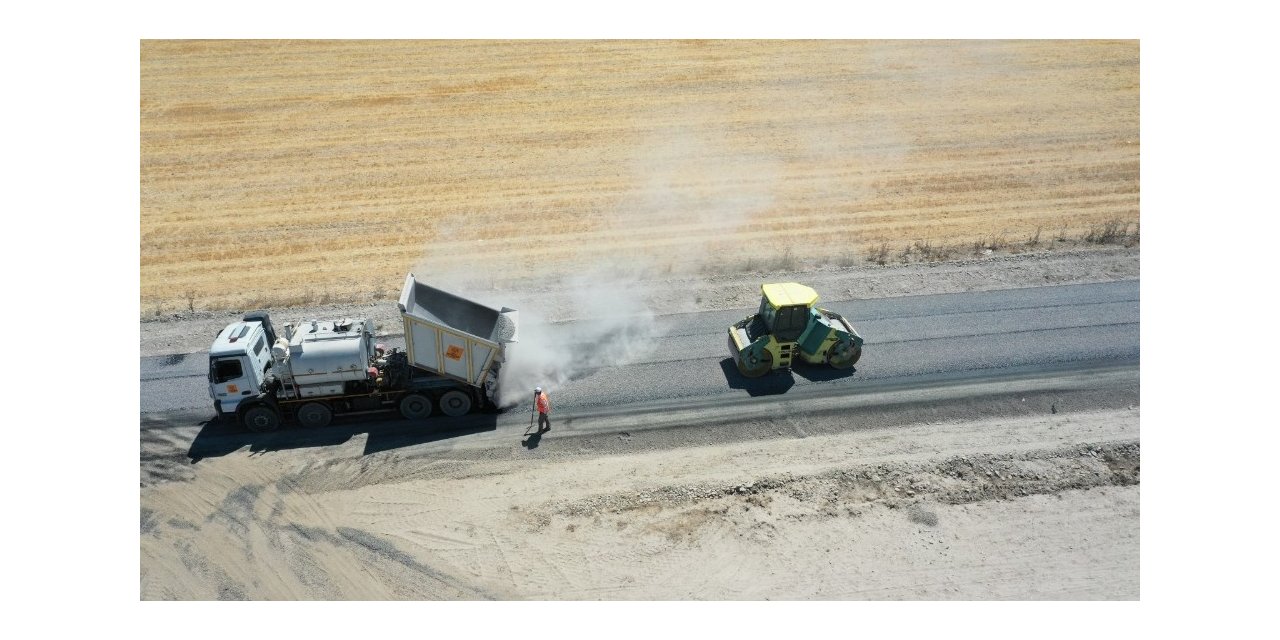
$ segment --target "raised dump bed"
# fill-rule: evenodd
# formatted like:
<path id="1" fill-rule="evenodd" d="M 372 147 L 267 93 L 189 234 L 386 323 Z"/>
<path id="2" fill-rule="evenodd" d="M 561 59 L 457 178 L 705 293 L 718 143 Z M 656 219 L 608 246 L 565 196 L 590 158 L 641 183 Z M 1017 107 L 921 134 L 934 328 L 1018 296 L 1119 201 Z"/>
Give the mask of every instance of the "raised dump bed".
<path id="1" fill-rule="evenodd" d="M 399 301 L 403 321 L 407 355 L 412 366 L 484 389 L 491 398 L 496 397 L 499 369 L 505 358 L 505 345 L 517 341 L 517 311 L 506 307 L 495 309 L 420 282 L 411 273 L 406 278 Z"/>

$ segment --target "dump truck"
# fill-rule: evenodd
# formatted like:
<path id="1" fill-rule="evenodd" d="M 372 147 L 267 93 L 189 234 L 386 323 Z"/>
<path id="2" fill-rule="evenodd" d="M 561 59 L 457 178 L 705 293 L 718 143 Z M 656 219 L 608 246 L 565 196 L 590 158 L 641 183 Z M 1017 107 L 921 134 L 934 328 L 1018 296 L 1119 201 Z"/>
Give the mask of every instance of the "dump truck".
<path id="1" fill-rule="evenodd" d="M 496 409 L 500 372 L 508 345 L 517 341 L 518 311 L 506 307 L 492 308 L 420 282 L 411 272 L 405 279 L 398 303 L 404 331 L 405 349 L 389 348 L 377 341 L 373 324 L 366 318 L 303 322 L 283 325 L 281 334 L 277 334 L 267 311 L 255 311 L 226 326 L 216 337 L 209 353 L 209 391 L 218 418 L 231 418 L 252 431 L 271 431 L 290 421 L 312 429 L 328 425 L 335 415 L 396 411 L 408 419 L 424 419 L 438 411 L 446 416 L 461 416 L 473 411 Z"/>
<path id="2" fill-rule="evenodd" d="M 788 369 L 797 358 L 808 363 L 829 365 L 837 369 L 849 369 L 861 358 L 863 339 L 849 322 L 839 314 L 816 306 L 819 296 L 812 288 L 796 283 L 762 284 L 762 295 L 758 312 L 730 326 L 728 330 L 728 348 L 741 374 L 752 379 L 774 370 Z"/>

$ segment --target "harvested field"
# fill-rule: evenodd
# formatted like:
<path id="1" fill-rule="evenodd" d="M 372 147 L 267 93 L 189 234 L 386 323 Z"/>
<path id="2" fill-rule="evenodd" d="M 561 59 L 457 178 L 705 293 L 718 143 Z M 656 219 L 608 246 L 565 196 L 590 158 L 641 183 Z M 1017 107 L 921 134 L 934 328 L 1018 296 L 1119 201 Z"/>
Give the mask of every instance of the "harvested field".
<path id="1" fill-rule="evenodd" d="M 141 313 L 313 304 L 384 297 L 396 291 L 406 270 L 482 274 L 495 284 L 508 275 L 577 273 L 589 265 L 694 274 L 790 270 L 816 261 L 839 264 L 949 258 L 1047 245 L 1136 244 L 1139 215 L 1139 47 L 1137 42 L 589 41 L 144 41 L 141 46 Z"/>

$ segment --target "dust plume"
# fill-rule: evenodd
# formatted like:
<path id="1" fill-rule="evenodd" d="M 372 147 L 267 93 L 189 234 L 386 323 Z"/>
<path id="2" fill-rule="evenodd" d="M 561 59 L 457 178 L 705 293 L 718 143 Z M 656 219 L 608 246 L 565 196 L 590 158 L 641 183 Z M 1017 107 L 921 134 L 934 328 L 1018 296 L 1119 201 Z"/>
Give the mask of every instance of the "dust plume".
<path id="1" fill-rule="evenodd" d="M 597 232 L 614 240 L 591 247 L 562 247 L 562 259 L 527 271 L 495 263 L 470 265 L 464 270 L 434 268 L 430 254 L 417 270 L 421 280 L 489 305 L 514 307 L 520 311 L 519 343 L 510 346 L 500 376 L 500 403 L 507 407 L 528 399 L 535 385 L 553 391 L 568 381 L 585 376 L 595 369 L 632 363 L 651 354 L 660 343 L 657 316 L 694 308 L 695 289 L 673 297 L 671 280 L 677 274 L 714 262 L 752 216 L 772 206 L 781 168 L 775 154 L 732 145 L 729 132 L 697 114 L 676 114 L 655 120 L 676 123 L 658 127 L 643 144 L 637 144 L 628 166 L 628 186 L 614 206 L 593 216 Z M 534 236 L 531 242 L 555 242 Z M 662 307 L 653 301 L 662 293 Z"/>
<path id="2" fill-rule="evenodd" d="M 552 391 L 567 381 L 587 375 L 594 369 L 630 363 L 652 352 L 658 339 L 654 312 L 643 294 L 643 282 L 618 265 L 599 265 L 599 269 L 559 280 L 574 319 L 571 323 L 547 321 L 547 305 L 541 305 L 535 300 L 527 300 L 521 309 L 519 342 L 508 347 L 508 359 L 501 372 L 499 403 L 508 406 L 527 398 L 534 387 L 539 386 Z"/>

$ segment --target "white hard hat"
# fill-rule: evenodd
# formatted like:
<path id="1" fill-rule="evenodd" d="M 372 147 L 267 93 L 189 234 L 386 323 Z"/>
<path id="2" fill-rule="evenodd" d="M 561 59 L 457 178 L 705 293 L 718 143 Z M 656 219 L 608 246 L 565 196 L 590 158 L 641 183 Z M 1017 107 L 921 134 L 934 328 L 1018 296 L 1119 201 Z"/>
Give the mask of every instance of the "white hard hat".
<path id="1" fill-rule="evenodd" d="M 541 393 L 542 391 L 541 387 L 535 387 L 534 393 Z"/>

